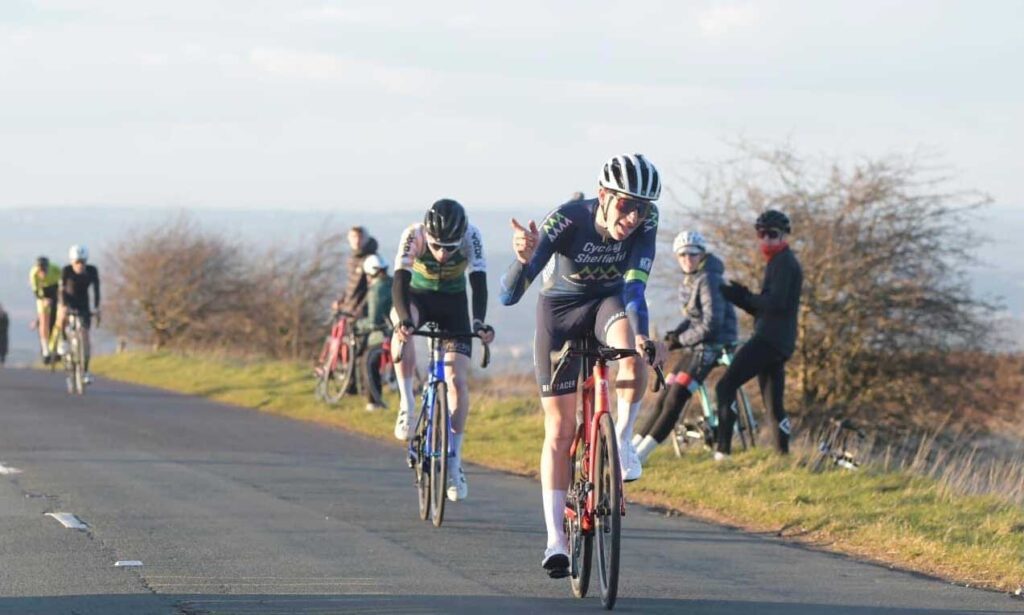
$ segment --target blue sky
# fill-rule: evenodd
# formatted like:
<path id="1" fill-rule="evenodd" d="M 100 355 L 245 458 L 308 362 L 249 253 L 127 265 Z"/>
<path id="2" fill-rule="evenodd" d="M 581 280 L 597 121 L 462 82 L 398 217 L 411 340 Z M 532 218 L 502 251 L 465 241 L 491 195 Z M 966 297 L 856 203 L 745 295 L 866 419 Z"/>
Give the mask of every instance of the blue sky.
<path id="1" fill-rule="evenodd" d="M 0 207 L 85 204 L 207 207 L 414 208 L 447 194 L 475 207 L 506 208 L 521 203 L 554 203 L 575 189 L 592 191 L 600 163 L 621 151 L 644 151 L 671 180 L 693 160 L 721 158 L 730 139 L 787 141 L 808 154 L 849 158 L 916 152 L 938 153 L 963 185 L 989 192 L 1002 206 L 1024 208 L 1020 149 L 1024 136 L 1024 8 L 1023 2 L 603 2 L 373 2 L 279 1 L 3 0 L 0 11 Z"/>

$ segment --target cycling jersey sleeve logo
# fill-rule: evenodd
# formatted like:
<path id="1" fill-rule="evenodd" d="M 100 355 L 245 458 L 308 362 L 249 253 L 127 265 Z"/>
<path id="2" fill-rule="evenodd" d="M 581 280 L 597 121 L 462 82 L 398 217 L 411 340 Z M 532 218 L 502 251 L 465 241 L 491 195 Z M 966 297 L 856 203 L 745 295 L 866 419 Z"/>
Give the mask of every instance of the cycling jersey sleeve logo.
<path id="1" fill-rule="evenodd" d="M 659 221 L 659 215 L 658 211 L 656 207 L 652 207 L 649 215 L 645 218 L 644 225 L 644 231 L 648 232 L 657 228 Z"/>
<path id="2" fill-rule="evenodd" d="M 542 228 L 549 240 L 554 241 L 562 232 L 566 228 L 570 226 L 572 222 L 569 218 L 556 211 L 551 214 L 543 223 Z"/>

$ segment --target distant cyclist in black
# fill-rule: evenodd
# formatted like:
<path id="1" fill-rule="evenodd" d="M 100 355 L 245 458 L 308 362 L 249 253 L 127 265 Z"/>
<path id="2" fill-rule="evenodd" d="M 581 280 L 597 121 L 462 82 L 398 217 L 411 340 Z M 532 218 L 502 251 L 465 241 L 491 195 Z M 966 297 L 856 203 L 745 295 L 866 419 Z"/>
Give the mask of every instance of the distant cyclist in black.
<path id="1" fill-rule="evenodd" d="M 93 314 L 99 323 L 100 315 L 100 281 L 97 267 L 87 263 L 89 253 L 85 245 L 74 245 L 70 247 L 68 259 L 70 263 L 63 268 L 61 277 L 60 290 L 58 295 L 59 303 L 56 330 L 62 335 L 68 311 L 72 310 L 78 313 L 83 330 L 85 383 L 90 384 L 92 379 L 89 369 L 91 354 L 90 332 Z M 89 290 L 91 286 L 94 300 L 94 307 L 90 312 L 89 303 Z M 62 341 L 60 354 L 64 354 L 66 342 Z"/>
<path id="2" fill-rule="evenodd" d="M 790 422 L 784 408 L 785 364 L 795 350 L 799 305 L 802 286 L 802 268 L 785 239 L 792 229 L 788 217 L 777 210 L 767 210 L 757 218 L 755 226 L 762 253 L 767 260 L 761 291 L 757 295 L 741 284 L 734 282 L 722 286 L 722 294 L 732 303 L 755 317 L 754 334 L 737 352 L 732 363 L 716 386 L 719 422 L 715 460 L 722 460 L 730 454 L 733 429 L 736 416 L 733 409 L 738 389 L 753 377 L 757 377 L 763 401 L 776 422 L 776 449 L 783 454 L 789 453 Z"/>

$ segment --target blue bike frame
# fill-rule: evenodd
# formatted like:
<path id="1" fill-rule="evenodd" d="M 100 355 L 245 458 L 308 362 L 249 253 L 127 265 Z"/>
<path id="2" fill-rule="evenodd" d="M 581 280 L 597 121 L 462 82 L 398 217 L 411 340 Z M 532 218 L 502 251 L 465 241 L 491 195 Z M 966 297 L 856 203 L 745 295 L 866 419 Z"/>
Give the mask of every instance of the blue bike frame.
<path id="1" fill-rule="evenodd" d="M 445 365 L 442 345 L 438 339 L 428 338 L 428 344 L 430 351 L 430 357 L 427 380 L 425 384 L 422 396 L 421 407 L 417 422 L 413 424 L 413 428 L 419 425 L 421 421 L 426 420 L 426 441 L 423 445 L 426 453 L 425 459 L 417 459 L 418 455 L 415 437 L 409 440 L 408 450 L 410 458 L 417 463 L 426 463 L 428 459 L 435 457 L 438 452 L 431 450 L 434 411 L 436 411 L 436 398 L 438 385 L 445 381 Z M 449 433 L 447 457 L 453 457 L 452 440 L 451 415 L 446 415 L 445 420 L 445 426 Z"/>

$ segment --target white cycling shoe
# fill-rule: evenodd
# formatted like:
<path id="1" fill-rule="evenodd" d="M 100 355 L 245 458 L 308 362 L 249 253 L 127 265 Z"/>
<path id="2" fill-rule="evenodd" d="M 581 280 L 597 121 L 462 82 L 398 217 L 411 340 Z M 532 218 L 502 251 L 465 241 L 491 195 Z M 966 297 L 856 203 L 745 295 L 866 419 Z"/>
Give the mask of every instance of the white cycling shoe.
<path id="1" fill-rule="evenodd" d="M 94 382 L 93 378 L 89 372 L 86 372 L 83 376 L 83 383 L 86 385 L 90 385 Z"/>
<path id="2" fill-rule="evenodd" d="M 399 440 L 406 441 L 409 439 L 409 426 L 410 420 L 407 412 L 406 412 L 400 408 L 397 414 L 394 432 L 394 437 Z"/>
<path id="3" fill-rule="evenodd" d="M 466 480 L 465 475 L 461 467 L 450 471 L 447 481 L 447 488 L 446 493 L 448 500 L 453 502 L 466 499 L 468 495 L 468 484 Z"/>
<path id="4" fill-rule="evenodd" d="M 640 478 L 642 474 L 642 465 L 634 447 L 631 443 L 625 443 L 620 452 L 620 464 L 623 482 L 631 482 Z"/>

